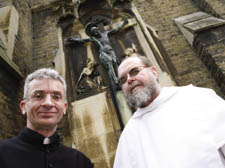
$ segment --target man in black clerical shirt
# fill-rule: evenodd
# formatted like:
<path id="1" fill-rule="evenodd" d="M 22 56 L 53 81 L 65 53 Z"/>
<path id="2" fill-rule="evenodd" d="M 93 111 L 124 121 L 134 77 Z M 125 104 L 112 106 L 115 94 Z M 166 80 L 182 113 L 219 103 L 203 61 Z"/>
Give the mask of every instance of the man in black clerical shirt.
<path id="1" fill-rule="evenodd" d="M 66 93 L 66 85 L 65 81 L 55 70 L 43 68 L 34 72 L 27 77 L 25 81 L 24 92 L 24 99 L 19 103 L 23 114 L 27 116 L 27 126 L 17 137 L 4 141 L 0 143 L 0 167 L 3 168 L 70 168 L 93 168 L 93 165 L 89 159 L 83 154 L 77 150 L 65 146 L 59 142 L 59 137 L 56 132 L 57 125 L 62 118 L 63 114 L 65 114 L 67 108 Z"/>

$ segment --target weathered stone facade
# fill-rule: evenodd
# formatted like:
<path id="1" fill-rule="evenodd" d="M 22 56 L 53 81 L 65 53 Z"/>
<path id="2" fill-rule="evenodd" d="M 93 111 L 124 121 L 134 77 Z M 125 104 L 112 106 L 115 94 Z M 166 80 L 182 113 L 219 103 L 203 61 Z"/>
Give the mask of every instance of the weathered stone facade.
<path id="1" fill-rule="evenodd" d="M 134 2 L 140 13 L 145 22 L 154 27 L 158 31 L 160 39 L 168 54 L 174 68 L 174 71 L 172 71 L 173 76 L 177 85 L 186 85 L 191 83 L 198 86 L 213 88 L 215 90 L 221 95 L 222 95 L 221 91 L 214 79 L 212 74 L 209 71 L 206 66 L 201 60 L 198 55 L 188 43 L 176 25 L 174 24 L 173 19 L 182 16 L 202 10 L 198 8 L 197 3 L 202 4 L 198 1 L 174 0 L 167 1 L 161 0 L 154 0 L 148 1 L 138 0 Z M 207 6 L 207 10 L 209 10 L 209 6 Z M 212 5 L 210 9 L 214 7 Z M 215 3 L 210 3 L 213 5 Z"/>
<path id="2" fill-rule="evenodd" d="M 13 53 L 13 60 L 17 65 L 20 69 L 20 70 L 25 76 L 28 72 L 29 74 L 32 70 L 32 57 L 33 49 L 32 51 L 33 42 L 32 17 L 30 5 L 30 1 L 29 0 L 25 0 L 23 1 L 13 1 L 13 4 L 15 4 L 15 6 L 19 14 L 19 24 L 18 35 L 16 36 L 15 47 Z"/>
<path id="3" fill-rule="evenodd" d="M 59 48 L 58 43 L 57 22 L 56 18 L 54 14 L 51 10 L 46 9 L 42 11 L 33 13 L 33 68 L 36 69 L 42 67 L 52 67 L 54 66 L 53 61 L 56 55 L 58 48 Z"/>
<path id="4" fill-rule="evenodd" d="M 201 11 L 221 19 L 225 19 L 225 6 L 224 1 L 212 0 L 133 0 L 132 2 L 137 8 L 144 22 L 152 28 L 151 36 L 156 32 L 158 37 L 154 36 L 156 45 L 163 56 L 163 60 L 169 70 L 168 71 L 172 77 L 176 85 L 183 85 L 192 84 L 198 86 L 212 88 L 220 95 L 225 97 L 225 37 L 225 26 L 222 25 L 197 32 L 194 35 L 193 47 L 190 45 L 175 23 L 173 19 Z M 0 140 L 6 139 L 16 135 L 25 126 L 25 119 L 21 114 L 19 108 L 19 102 L 22 98 L 23 84 L 23 80 L 26 75 L 36 69 L 43 67 L 47 67 L 56 68 L 66 79 L 71 78 L 68 71 L 71 67 L 64 68 L 63 61 L 57 61 L 58 54 L 62 56 L 64 40 L 60 25 L 58 24 L 59 18 L 59 0 L 0 0 L 0 11 L 7 6 L 14 6 L 19 16 L 18 25 L 18 32 L 15 32 L 15 37 L 12 54 L 9 62 L 0 59 L 0 65 L 5 65 L 0 68 Z M 95 132 L 94 130 L 100 126 L 102 121 L 97 112 L 88 116 L 85 114 L 74 113 L 77 109 L 72 105 L 70 105 L 68 113 L 60 124 L 59 129 L 63 142 L 69 146 L 74 145 L 90 157 L 95 162 L 97 167 L 112 167 L 116 143 L 120 132 L 120 128 L 114 110 L 102 110 L 102 114 L 104 121 L 101 129 Z M 7 47 L 6 43 L 2 42 L 0 48 L 1 57 L 7 56 Z M 7 35 L 7 30 L 4 24 L 14 27 L 5 21 L 0 21 L 0 29 Z M 111 97 L 109 99 L 105 108 L 112 107 Z M 100 149 L 95 146 L 101 146 L 104 140 L 108 141 Z M 68 85 L 69 91 L 73 90 L 73 83 Z M 108 158 L 101 157 L 97 154 L 104 155 L 108 152 Z M 156 50 L 152 49 L 154 54 L 158 54 Z M 59 70 L 58 65 L 62 65 L 62 69 Z M 69 102 L 75 98 L 69 97 Z M 86 141 L 80 142 L 82 137 Z M 72 92 L 68 95 L 74 96 Z M 94 121 L 94 116 L 98 117 Z M 96 132 L 100 135 L 95 136 Z M 113 44 L 117 44 L 114 40 Z M 103 95 L 101 98 L 105 100 Z M 71 2 L 69 0 L 64 2 Z"/>
<path id="5" fill-rule="evenodd" d="M 3 60 L 1 62 L 1 72 L 0 103 L 0 139 L 6 139 L 15 136 L 24 126 L 25 122 L 24 118 L 21 114 L 19 108 L 19 100 L 22 98 L 21 93 L 22 89 L 21 87 L 23 82 L 21 74 L 25 75 L 30 72 L 32 67 L 31 65 L 32 61 L 31 62 L 32 56 L 32 34 L 31 13 L 30 4 L 29 0 L 21 1 L 14 1 L 0 0 L 0 9 L 9 7 L 13 5 L 20 16 L 19 20 L 18 31 L 13 42 L 14 44 L 13 54 L 11 59 L 6 59 L 9 61 Z M 10 21 L 1 20 L 1 28 L 0 28 L 5 34 L 6 40 L 10 31 L 8 30 L 13 29 L 15 23 L 9 23 Z M 1 57 L 7 57 L 7 43 L 2 43 L 1 47 L 2 47 Z M 8 26 L 2 24 L 3 22 L 8 22 Z M 15 70 L 14 63 L 17 65 Z M 11 40 L 8 38 L 8 42 Z M 19 69 L 20 72 L 16 71 Z"/>
<path id="6" fill-rule="evenodd" d="M 225 37 L 224 39 L 225 31 L 225 26 L 218 26 L 220 27 L 212 28 L 212 29 L 200 32 L 196 37 L 194 45 L 194 47 L 201 59 L 207 67 L 213 76 L 220 88 L 222 93 L 225 93 L 225 43 L 224 45 Z"/>

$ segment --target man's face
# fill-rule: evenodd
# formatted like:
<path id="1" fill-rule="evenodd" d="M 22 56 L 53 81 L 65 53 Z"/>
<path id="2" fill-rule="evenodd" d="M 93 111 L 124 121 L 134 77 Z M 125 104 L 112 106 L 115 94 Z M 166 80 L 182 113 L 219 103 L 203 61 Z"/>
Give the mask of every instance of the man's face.
<path id="1" fill-rule="evenodd" d="M 155 67 L 154 66 L 150 67 L 145 67 L 139 58 L 135 57 L 131 57 L 121 63 L 118 69 L 118 75 L 119 79 L 124 78 L 122 77 L 127 77 L 127 80 L 123 80 L 122 88 L 127 99 L 128 104 L 133 107 L 144 107 L 151 103 L 154 99 L 157 96 L 158 92 L 159 85 L 157 81 L 157 71 Z"/>
<path id="2" fill-rule="evenodd" d="M 44 79 L 35 79 L 30 82 L 29 86 L 28 95 L 27 99 L 26 99 L 22 101 L 21 100 L 20 107 L 23 113 L 27 115 L 27 127 L 33 130 L 44 129 L 56 129 L 57 125 L 66 111 L 67 105 L 67 103 L 64 98 L 65 98 L 65 94 L 64 92 L 63 85 L 60 81 L 52 79 L 46 78 L 42 78 Z"/>

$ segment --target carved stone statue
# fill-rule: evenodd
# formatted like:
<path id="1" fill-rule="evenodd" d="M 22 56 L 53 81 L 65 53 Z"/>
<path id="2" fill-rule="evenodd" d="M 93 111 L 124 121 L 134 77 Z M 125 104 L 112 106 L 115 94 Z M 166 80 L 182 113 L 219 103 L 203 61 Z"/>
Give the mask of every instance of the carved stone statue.
<path id="1" fill-rule="evenodd" d="M 82 43 L 92 41 L 99 45 L 99 57 L 100 61 L 103 65 L 106 70 L 107 68 L 107 71 L 111 80 L 113 81 L 112 84 L 115 89 L 118 83 L 117 75 L 118 61 L 115 53 L 110 43 L 108 35 L 111 34 L 115 33 L 120 30 L 123 26 L 127 24 L 129 22 L 126 20 L 119 25 L 115 28 L 107 31 L 101 32 L 96 24 L 91 22 L 92 23 L 88 23 L 85 27 L 85 31 L 89 38 L 84 39 L 72 37 L 68 38 L 68 41 L 73 43 L 80 42 Z"/>
<path id="2" fill-rule="evenodd" d="M 127 57 L 128 57 L 135 53 L 137 53 L 137 48 L 135 44 L 133 42 L 131 47 L 126 49 L 124 53 L 126 58 Z"/>
<path id="3" fill-rule="evenodd" d="M 101 79 L 99 75 L 94 73 L 95 68 L 97 64 L 97 63 L 93 61 L 88 58 L 87 61 L 86 65 L 83 69 L 79 77 L 76 87 L 76 89 L 78 93 L 82 93 L 91 91 L 91 89 L 95 88 L 99 88 L 98 89 L 101 87 Z"/>

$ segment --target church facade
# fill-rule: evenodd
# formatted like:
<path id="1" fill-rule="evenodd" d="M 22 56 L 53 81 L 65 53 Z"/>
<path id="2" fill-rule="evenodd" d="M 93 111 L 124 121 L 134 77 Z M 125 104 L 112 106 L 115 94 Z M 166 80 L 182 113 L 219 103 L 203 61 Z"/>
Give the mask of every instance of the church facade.
<path id="1" fill-rule="evenodd" d="M 95 164 L 95 168 L 112 167 L 119 136 L 134 110 L 129 108 L 115 77 L 118 65 L 120 61 L 134 53 L 145 55 L 155 64 L 159 72 L 160 83 L 164 86 L 178 85 L 179 86 L 191 84 L 202 87 L 213 88 L 220 96 L 225 97 L 225 1 L 209 0 L 96 0 L 0 0 L 0 134 L 0 141 L 17 135 L 25 127 L 26 120 L 19 110 L 19 103 L 23 95 L 23 83 L 26 76 L 31 72 L 39 68 L 46 67 L 55 69 L 66 79 L 68 87 L 68 96 L 69 108 L 58 128 L 62 143 L 78 149 L 85 153 Z M 92 30 L 97 29 L 105 38 L 94 37 Z M 112 62 L 107 58 L 116 58 Z"/>

